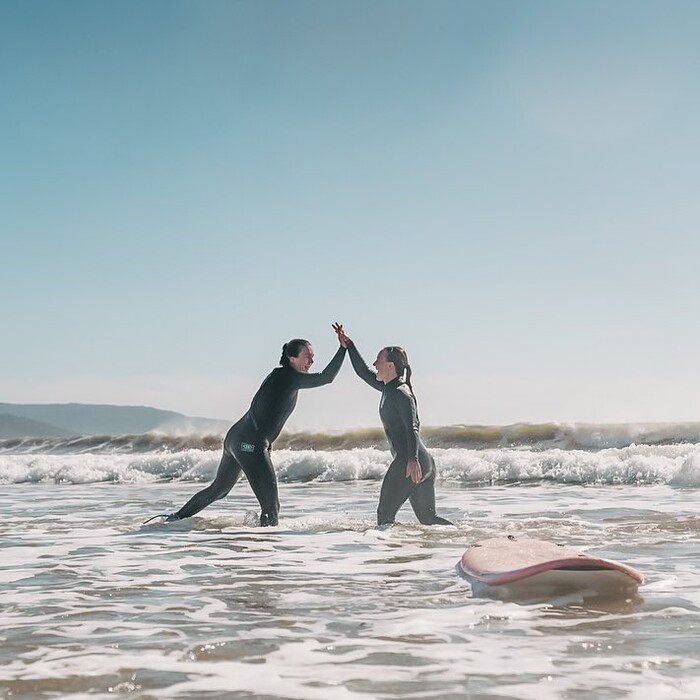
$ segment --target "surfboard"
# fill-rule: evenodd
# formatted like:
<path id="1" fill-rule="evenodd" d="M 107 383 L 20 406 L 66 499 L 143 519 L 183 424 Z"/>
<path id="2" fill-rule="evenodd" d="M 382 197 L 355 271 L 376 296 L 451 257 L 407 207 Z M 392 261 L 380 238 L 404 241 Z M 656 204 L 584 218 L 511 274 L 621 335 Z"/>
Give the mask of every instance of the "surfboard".
<path id="1" fill-rule="evenodd" d="M 614 560 L 597 557 L 570 546 L 527 537 L 508 536 L 504 538 L 493 538 L 479 542 L 466 549 L 459 563 L 460 570 L 470 582 L 475 594 L 496 597 L 512 597 L 519 596 L 540 597 L 561 596 L 577 592 L 584 597 L 611 597 L 634 594 L 644 580 L 643 575 L 632 567 Z"/>

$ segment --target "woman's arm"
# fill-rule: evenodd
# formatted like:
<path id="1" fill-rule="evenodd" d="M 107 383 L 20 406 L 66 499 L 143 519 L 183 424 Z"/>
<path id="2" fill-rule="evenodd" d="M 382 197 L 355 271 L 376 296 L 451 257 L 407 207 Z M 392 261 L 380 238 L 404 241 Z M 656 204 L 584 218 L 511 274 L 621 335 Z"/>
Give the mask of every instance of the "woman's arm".
<path id="1" fill-rule="evenodd" d="M 347 346 L 352 366 L 357 375 L 370 386 L 378 391 L 382 391 L 384 387 L 384 383 L 378 380 L 374 371 L 367 365 L 354 344 L 350 339 Z"/>
<path id="2" fill-rule="evenodd" d="M 297 385 L 300 389 L 307 388 L 313 388 L 329 384 L 334 380 L 339 371 L 346 354 L 346 348 L 341 345 L 329 363 L 322 372 L 306 374 L 299 372 L 295 374 Z"/>
<path id="3" fill-rule="evenodd" d="M 337 335 L 342 347 L 346 347 L 348 349 L 352 366 L 357 375 L 370 386 L 377 390 L 382 391 L 384 387 L 384 383 L 376 379 L 376 374 L 365 362 L 351 339 L 347 335 L 344 330 L 342 324 L 334 323 L 333 328 Z"/>
<path id="4" fill-rule="evenodd" d="M 406 437 L 406 441 L 407 453 L 409 456 L 406 469 L 406 477 L 410 479 L 417 484 L 422 480 L 422 469 L 418 460 L 419 446 L 419 423 L 416 402 L 409 387 L 404 384 L 396 388 L 397 399 L 396 403 L 397 411 L 403 425 Z"/>
<path id="5" fill-rule="evenodd" d="M 409 387 L 405 384 L 400 384 L 396 389 L 396 408 L 406 433 L 406 446 L 408 457 L 418 459 L 419 447 L 419 423 L 415 399 L 412 395 Z"/>

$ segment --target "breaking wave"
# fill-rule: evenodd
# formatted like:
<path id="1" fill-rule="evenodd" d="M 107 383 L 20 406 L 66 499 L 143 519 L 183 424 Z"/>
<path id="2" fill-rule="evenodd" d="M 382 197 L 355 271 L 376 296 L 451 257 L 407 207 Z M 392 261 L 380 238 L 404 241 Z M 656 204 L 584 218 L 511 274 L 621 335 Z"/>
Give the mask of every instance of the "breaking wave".
<path id="1" fill-rule="evenodd" d="M 545 450 L 498 448 L 475 450 L 460 448 L 433 448 L 431 452 L 437 464 L 439 480 L 471 486 L 500 484 L 549 483 L 605 486 L 666 484 L 675 487 L 700 487 L 700 446 L 685 444 L 663 446 L 641 445 L 592 451 L 555 449 Z M 188 449 L 174 452 L 120 453 L 78 452 L 71 454 L 26 453 L 22 454 L 0 454 L 0 483 L 150 483 L 160 481 L 207 481 L 212 480 L 219 462 L 220 450 Z M 279 480 L 285 482 L 381 480 L 391 460 L 391 454 L 386 450 L 370 447 L 345 450 L 309 450 L 283 449 L 274 451 L 274 462 Z"/>
<path id="2" fill-rule="evenodd" d="M 420 432 L 436 461 L 440 479 L 470 485 L 544 482 L 592 485 L 633 485 L 666 484 L 677 487 L 700 487 L 700 423 L 671 424 L 609 425 L 546 423 L 503 426 L 458 426 L 426 427 Z M 78 483 L 109 482 L 140 483 L 169 480 L 207 481 L 214 477 L 221 453 L 222 434 L 184 436 L 161 433 L 139 435 L 96 435 L 67 438 L 17 438 L 0 440 L 0 483 Z M 360 429 L 338 433 L 299 432 L 282 434 L 275 443 L 274 464 L 281 482 L 381 480 L 391 459 L 382 429 Z"/>
<path id="3" fill-rule="evenodd" d="M 622 424 L 569 424 L 552 422 L 540 424 L 522 423 L 504 426 L 460 425 L 421 428 L 421 435 L 428 447 L 442 449 L 459 448 L 477 450 L 500 448 L 528 448 L 532 450 L 599 450 L 637 445 L 675 445 L 700 443 L 700 423 Z M 177 453 L 193 450 L 219 450 L 224 433 L 177 435 L 158 432 L 137 435 L 92 435 L 76 437 L 14 438 L 0 440 L 0 454 L 42 453 L 47 454 L 137 454 L 153 452 Z M 367 428 L 340 432 L 283 432 L 275 443 L 275 449 L 336 451 L 371 448 L 386 449 L 387 445 L 381 428 Z"/>

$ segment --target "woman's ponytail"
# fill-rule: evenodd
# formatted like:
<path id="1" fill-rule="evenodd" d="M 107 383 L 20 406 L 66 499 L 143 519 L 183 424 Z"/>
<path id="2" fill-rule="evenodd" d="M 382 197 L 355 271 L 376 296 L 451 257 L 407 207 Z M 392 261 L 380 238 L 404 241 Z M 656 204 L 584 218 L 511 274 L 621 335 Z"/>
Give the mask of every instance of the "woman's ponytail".
<path id="1" fill-rule="evenodd" d="M 406 366 L 406 376 L 405 380 L 411 391 L 413 394 L 413 388 L 411 383 L 412 369 L 409 363 Z"/>
<path id="2" fill-rule="evenodd" d="M 387 355 L 387 361 L 394 364 L 398 377 L 403 378 L 405 372 L 408 370 L 408 376 L 410 380 L 410 367 L 406 351 L 399 346 L 389 346 L 385 348 Z"/>

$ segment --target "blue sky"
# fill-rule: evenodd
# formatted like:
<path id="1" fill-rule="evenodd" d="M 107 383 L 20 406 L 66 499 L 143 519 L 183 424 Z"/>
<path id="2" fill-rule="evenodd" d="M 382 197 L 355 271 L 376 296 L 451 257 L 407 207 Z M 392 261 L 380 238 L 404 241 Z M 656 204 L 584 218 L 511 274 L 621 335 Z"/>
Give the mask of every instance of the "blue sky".
<path id="1" fill-rule="evenodd" d="M 395 1 L 354 2 L 1 0 L 0 5 L 0 229 L 2 236 L 0 400 L 15 402 L 87 402 L 153 405 L 194 415 L 235 419 L 244 411 L 262 378 L 277 363 L 282 342 L 297 335 L 312 339 L 320 369 L 336 347 L 330 323 L 341 320 L 368 360 L 385 344 L 401 344 L 409 351 L 424 424 L 460 423 L 698 421 L 700 379 L 697 369 L 700 230 L 700 43 L 700 3 L 692 1 Z M 335 385 L 303 395 L 288 427 L 337 428 L 377 424 L 376 396 L 344 367 Z"/>

